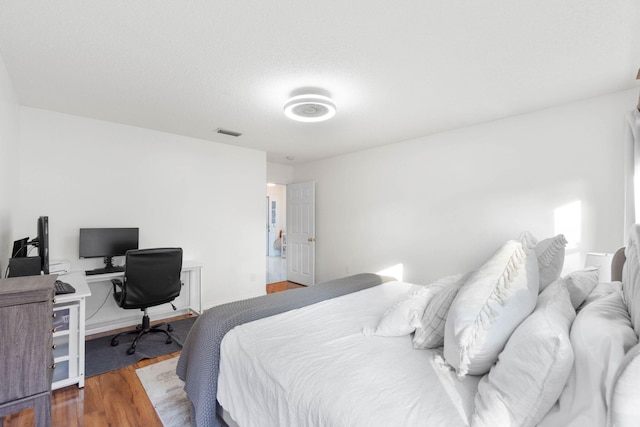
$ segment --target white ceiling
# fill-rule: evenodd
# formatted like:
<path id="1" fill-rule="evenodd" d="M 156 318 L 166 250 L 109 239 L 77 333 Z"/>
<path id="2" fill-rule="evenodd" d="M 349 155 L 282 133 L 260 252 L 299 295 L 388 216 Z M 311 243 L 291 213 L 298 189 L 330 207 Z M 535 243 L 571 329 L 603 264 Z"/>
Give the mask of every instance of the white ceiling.
<path id="1" fill-rule="evenodd" d="M 466 1 L 294 0 L 108 0 L 0 0 L 0 49 L 21 104 L 263 150 L 271 162 L 298 163 L 400 141 L 638 86 L 635 76 L 640 64 L 640 1 L 636 0 L 470 0 Z M 339 111 L 334 119 L 320 123 L 298 123 L 284 117 L 282 107 L 292 92 L 303 87 L 320 87 L 331 93 Z M 238 139 L 212 132 L 219 127 L 243 133 Z"/>

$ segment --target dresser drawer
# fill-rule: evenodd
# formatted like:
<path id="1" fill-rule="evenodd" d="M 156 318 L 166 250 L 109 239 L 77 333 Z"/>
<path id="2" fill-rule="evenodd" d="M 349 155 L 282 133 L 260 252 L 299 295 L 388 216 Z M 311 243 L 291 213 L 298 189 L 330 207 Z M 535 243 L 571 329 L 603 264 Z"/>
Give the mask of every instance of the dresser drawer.
<path id="1" fill-rule="evenodd" d="M 2 381 L 0 388 L 0 403 L 39 393 L 50 389 L 50 380 L 52 373 L 52 302 L 37 302 L 21 305 L 0 307 L 0 361 L 0 377 Z"/>

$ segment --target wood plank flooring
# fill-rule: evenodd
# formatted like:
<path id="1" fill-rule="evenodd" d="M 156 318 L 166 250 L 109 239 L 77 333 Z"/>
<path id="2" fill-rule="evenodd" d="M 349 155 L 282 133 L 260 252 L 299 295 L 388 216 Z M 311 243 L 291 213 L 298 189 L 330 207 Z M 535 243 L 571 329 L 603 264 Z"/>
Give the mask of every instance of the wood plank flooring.
<path id="1" fill-rule="evenodd" d="M 133 365 L 85 379 L 85 389 L 80 389 L 74 385 L 52 392 L 51 409 L 52 427 L 163 427 L 135 372 L 136 369 L 179 356 L 179 351 L 155 358 L 143 360 Z M 24 411 L 7 416 L 0 427 L 34 427 L 34 412 L 32 408 Z M 289 282 L 279 282 L 267 285 L 267 294 L 305 286 Z M 103 335 L 112 335 L 119 331 L 112 331 Z M 186 316 L 170 319 L 175 320 Z"/>
<path id="2" fill-rule="evenodd" d="M 267 289 L 267 294 L 269 294 L 286 290 L 304 287 L 306 286 L 292 282 L 286 281 L 281 281 L 283 282 L 279 282 L 268 284 L 266 285 Z"/>

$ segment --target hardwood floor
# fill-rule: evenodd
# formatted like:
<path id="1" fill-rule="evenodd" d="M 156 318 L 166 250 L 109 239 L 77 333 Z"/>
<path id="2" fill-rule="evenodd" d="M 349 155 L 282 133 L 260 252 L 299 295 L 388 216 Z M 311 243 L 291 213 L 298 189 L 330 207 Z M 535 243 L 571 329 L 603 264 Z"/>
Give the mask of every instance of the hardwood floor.
<path id="1" fill-rule="evenodd" d="M 143 360 L 133 365 L 85 379 L 85 389 L 80 389 L 74 385 L 53 392 L 51 403 L 51 427 L 163 427 L 135 372 L 136 369 L 179 356 L 179 351 L 155 358 Z M 6 417 L 0 427 L 34 427 L 34 412 L 32 408 Z M 289 282 L 279 282 L 267 285 L 267 294 L 305 286 Z M 119 330 L 89 337 L 94 339 L 99 336 L 116 334 Z M 189 316 L 181 316 L 170 320 L 175 320 Z"/>
<path id="2" fill-rule="evenodd" d="M 266 285 L 267 289 L 267 294 L 269 294 L 286 290 L 291 289 L 300 288 L 306 286 L 292 282 L 286 281 L 281 281 L 283 282 L 279 282 L 268 284 Z"/>

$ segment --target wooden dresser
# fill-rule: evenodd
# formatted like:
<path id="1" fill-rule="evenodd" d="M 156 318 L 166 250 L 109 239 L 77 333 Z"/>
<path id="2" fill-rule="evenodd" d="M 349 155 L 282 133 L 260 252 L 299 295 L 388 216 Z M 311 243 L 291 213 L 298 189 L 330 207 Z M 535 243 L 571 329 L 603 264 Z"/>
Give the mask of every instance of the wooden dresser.
<path id="1" fill-rule="evenodd" d="M 35 427 L 50 427 L 50 400 L 53 369 L 52 342 L 52 324 L 55 275 L 47 275 L 0 279 L 0 425 L 3 416 L 31 407 L 35 408 Z"/>

